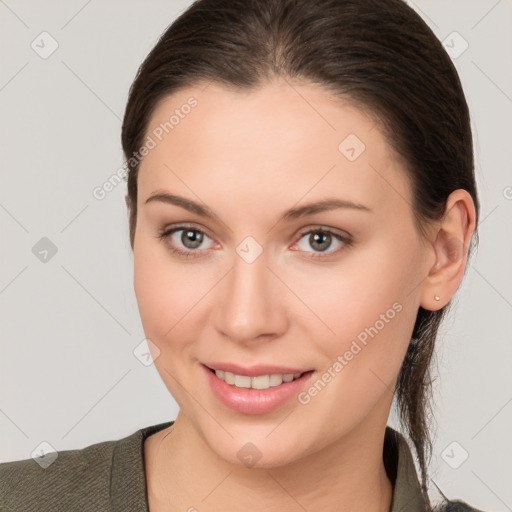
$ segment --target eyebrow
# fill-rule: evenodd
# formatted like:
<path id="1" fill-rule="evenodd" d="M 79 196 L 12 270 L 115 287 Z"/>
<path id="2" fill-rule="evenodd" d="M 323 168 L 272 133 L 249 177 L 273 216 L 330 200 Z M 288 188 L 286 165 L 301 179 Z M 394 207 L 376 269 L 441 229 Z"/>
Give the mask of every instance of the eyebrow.
<path id="1" fill-rule="evenodd" d="M 295 220 L 302 217 L 326 211 L 343 208 L 371 212 L 371 209 L 361 204 L 350 201 L 337 198 L 328 198 L 309 203 L 302 206 L 292 208 L 285 211 L 281 216 L 281 220 Z M 156 191 L 145 202 L 145 204 L 155 201 L 157 201 L 178 206 L 200 216 L 211 219 L 219 219 L 219 217 L 209 208 L 199 203 L 187 198 L 165 192 Z"/>

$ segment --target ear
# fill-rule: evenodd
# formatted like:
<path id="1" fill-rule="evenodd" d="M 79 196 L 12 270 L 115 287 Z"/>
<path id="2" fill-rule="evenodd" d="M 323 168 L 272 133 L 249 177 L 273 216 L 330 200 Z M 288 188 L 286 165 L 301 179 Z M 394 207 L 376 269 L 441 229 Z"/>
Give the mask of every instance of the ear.
<path id="1" fill-rule="evenodd" d="M 476 227 L 476 212 L 474 203 L 471 196 L 466 190 L 458 189 L 451 193 L 446 202 L 445 214 L 433 232 L 432 245 L 436 260 L 423 284 L 420 304 L 424 309 L 434 311 L 441 309 L 450 301 L 461 283 L 467 263 L 468 252 L 472 237 Z"/>

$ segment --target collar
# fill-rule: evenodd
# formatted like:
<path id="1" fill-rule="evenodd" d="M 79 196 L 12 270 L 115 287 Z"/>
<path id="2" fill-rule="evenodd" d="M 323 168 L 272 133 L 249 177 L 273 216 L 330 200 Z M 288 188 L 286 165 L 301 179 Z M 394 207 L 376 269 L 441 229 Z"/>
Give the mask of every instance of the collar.
<path id="1" fill-rule="evenodd" d="M 391 508 L 391 512 L 422 512 L 427 510 L 427 505 L 421 491 L 421 487 L 416 470 L 409 445 L 403 435 L 387 425 L 385 433 L 383 457 L 387 473 L 391 480 L 394 488 Z"/>

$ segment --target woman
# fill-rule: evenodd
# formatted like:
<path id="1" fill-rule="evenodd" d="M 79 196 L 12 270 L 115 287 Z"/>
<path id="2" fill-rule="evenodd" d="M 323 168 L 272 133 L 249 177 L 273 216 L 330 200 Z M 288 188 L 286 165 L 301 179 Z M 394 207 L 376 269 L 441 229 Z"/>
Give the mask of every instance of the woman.
<path id="1" fill-rule="evenodd" d="M 440 322 L 462 280 L 476 233 L 479 206 L 475 183 L 469 113 L 457 72 L 439 41 L 418 15 L 400 0 L 198 0 L 170 26 L 143 63 L 132 86 L 124 117 L 122 143 L 129 171 L 127 202 L 134 262 L 134 285 L 142 321 L 157 370 L 181 409 L 176 420 L 137 431 L 130 437 L 61 453 L 43 472 L 32 460 L 1 464 L 0 477 L 6 510 L 148 510 L 152 512 L 190 510 L 361 510 L 370 511 L 477 510 L 457 500 L 431 504 L 428 493 L 430 363 Z M 421 474 L 417 476 L 408 442 L 386 423 L 395 395 L 404 429 L 414 447 Z"/>

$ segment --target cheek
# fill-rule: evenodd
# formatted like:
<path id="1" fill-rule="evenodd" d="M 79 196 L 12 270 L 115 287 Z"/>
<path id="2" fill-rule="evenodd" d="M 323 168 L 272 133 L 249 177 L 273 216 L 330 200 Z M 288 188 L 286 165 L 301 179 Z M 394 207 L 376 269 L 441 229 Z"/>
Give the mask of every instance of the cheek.
<path id="1" fill-rule="evenodd" d="M 200 299 L 206 293 L 199 279 L 195 279 L 192 273 L 181 265 L 172 262 L 168 253 L 155 240 L 141 236 L 134 248 L 134 287 L 145 336 L 151 340 L 158 349 L 151 349 L 155 367 L 172 396 L 182 406 L 187 404 L 187 395 L 180 384 L 184 379 L 185 363 L 192 360 L 190 352 L 193 348 L 193 340 L 199 339 L 201 326 L 206 320 L 202 318 Z"/>
<path id="2" fill-rule="evenodd" d="M 190 328 L 190 324 L 193 314 L 187 314 L 199 300 L 204 293 L 200 279 L 191 279 L 191 273 L 183 269 L 183 267 L 172 262 L 169 255 L 159 242 L 148 236 L 141 235 L 134 247 L 134 287 L 142 323 L 147 337 L 152 339 L 163 351 L 171 339 L 176 340 L 182 339 L 179 334 L 186 328 Z"/>
<path id="3" fill-rule="evenodd" d="M 316 345 L 316 351 L 323 354 L 324 367 L 341 376 L 333 387 L 342 393 L 347 393 L 346 400 L 370 400 L 387 388 L 393 388 L 409 343 L 418 309 L 417 299 L 412 292 L 418 279 L 418 266 L 421 253 L 418 247 L 410 246 L 406 249 L 388 241 L 377 243 L 347 258 L 343 265 L 330 273 L 317 271 L 306 280 L 294 281 L 301 284 L 298 291 L 317 314 L 318 319 L 303 325 L 304 330 L 322 332 L 322 336 L 308 336 Z"/>

